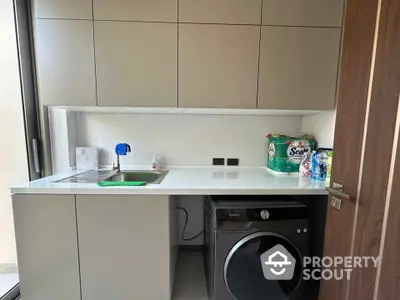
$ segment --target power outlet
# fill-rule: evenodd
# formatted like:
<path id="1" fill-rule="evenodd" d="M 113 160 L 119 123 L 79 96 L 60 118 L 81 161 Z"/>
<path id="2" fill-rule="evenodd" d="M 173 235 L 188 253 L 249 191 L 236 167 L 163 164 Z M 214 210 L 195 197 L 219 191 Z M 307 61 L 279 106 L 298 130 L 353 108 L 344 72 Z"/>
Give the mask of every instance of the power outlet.
<path id="1" fill-rule="evenodd" d="M 227 165 L 230 166 L 239 166 L 239 159 L 237 158 L 228 158 L 227 161 Z"/>
<path id="2" fill-rule="evenodd" d="M 213 165 L 216 166 L 224 166 L 225 164 L 225 159 L 223 158 L 213 158 Z"/>

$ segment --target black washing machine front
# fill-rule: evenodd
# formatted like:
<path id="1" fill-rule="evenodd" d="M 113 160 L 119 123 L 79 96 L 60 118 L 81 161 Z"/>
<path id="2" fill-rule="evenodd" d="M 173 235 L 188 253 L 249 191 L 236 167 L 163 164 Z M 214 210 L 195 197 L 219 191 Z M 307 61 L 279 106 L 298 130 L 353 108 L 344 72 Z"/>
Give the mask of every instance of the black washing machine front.
<path id="1" fill-rule="evenodd" d="M 256 232 L 245 237 L 238 242 L 229 252 L 225 261 L 223 274 L 225 284 L 231 295 L 238 300 L 277 300 L 298 299 L 301 292 L 302 281 L 302 256 L 298 248 L 284 236 L 273 232 Z M 267 280 L 264 275 L 262 267 L 262 262 L 260 258 L 262 254 L 278 245 L 283 246 L 292 256 L 296 262 L 292 278 L 287 280 Z"/>
<path id="2" fill-rule="evenodd" d="M 205 243 L 206 247 L 205 260 L 209 300 L 311 300 L 303 298 L 305 283 L 303 279 L 303 257 L 309 255 L 309 229 L 308 208 L 303 204 L 295 201 L 291 198 L 277 197 L 258 197 L 253 202 L 254 198 L 249 196 L 232 199 L 232 197 L 217 197 L 208 198 L 205 204 L 206 220 Z M 289 277 L 267 277 L 268 267 L 272 268 L 278 275 L 283 269 L 288 270 Z M 284 262 L 279 261 L 279 258 L 284 258 Z M 277 257 L 279 263 L 275 265 Z"/>

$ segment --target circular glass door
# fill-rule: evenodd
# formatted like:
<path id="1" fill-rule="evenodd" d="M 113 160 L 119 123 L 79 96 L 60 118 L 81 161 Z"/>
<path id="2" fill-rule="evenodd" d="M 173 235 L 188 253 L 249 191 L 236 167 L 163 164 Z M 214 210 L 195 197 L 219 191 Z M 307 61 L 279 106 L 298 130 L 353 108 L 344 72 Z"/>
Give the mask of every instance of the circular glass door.
<path id="1" fill-rule="evenodd" d="M 288 239 L 281 235 L 270 232 L 259 232 L 250 235 L 244 238 L 233 247 L 227 256 L 224 267 L 224 277 L 226 286 L 232 295 L 238 300 L 286 300 L 295 294 L 302 280 L 302 257 L 298 250 Z M 292 279 L 288 280 L 272 280 L 266 279 L 263 269 L 263 265 L 261 257 L 266 252 L 278 245 L 282 245 L 291 255 L 296 260 Z M 276 253 L 272 253 L 271 259 L 275 259 Z"/>

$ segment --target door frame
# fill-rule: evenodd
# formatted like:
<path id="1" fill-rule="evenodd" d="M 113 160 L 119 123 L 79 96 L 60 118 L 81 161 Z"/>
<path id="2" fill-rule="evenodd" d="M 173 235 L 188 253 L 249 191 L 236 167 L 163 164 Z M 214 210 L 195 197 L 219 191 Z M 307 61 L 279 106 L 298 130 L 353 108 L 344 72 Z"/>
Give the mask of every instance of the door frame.
<path id="1" fill-rule="evenodd" d="M 15 26 L 19 73 L 20 79 L 20 89 L 22 101 L 23 115 L 27 156 L 27 162 L 29 178 L 31 180 L 40 179 L 43 175 L 43 161 L 40 157 L 42 153 L 41 148 L 42 135 L 40 129 L 39 101 L 38 101 L 34 59 L 31 8 L 29 0 L 13 0 L 14 22 Z M 19 299 L 20 293 L 20 287 L 18 283 L 6 294 L 0 300 L 10 300 Z"/>
<path id="2" fill-rule="evenodd" d="M 45 136 L 41 130 L 40 122 L 41 118 L 39 100 L 38 96 L 36 75 L 33 36 L 33 29 L 31 0 L 13 0 L 15 22 L 19 69 L 21 84 L 21 90 L 25 128 L 25 134 L 27 151 L 29 175 L 31 181 L 43 177 L 44 173 L 44 164 L 45 158 L 43 149 L 48 143 L 44 143 L 43 137 Z"/>

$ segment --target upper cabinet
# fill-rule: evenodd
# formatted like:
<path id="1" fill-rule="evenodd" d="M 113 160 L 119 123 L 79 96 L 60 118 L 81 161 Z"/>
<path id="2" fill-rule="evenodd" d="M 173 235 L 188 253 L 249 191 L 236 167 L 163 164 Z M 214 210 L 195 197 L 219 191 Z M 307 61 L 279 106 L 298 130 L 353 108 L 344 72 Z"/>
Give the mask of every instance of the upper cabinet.
<path id="1" fill-rule="evenodd" d="M 35 34 L 36 66 L 38 81 L 39 96 L 41 104 L 46 105 L 73 105 L 96 106 L 96 93 L 94 53 L 93 38 L 93 21 L 75 20 L 36 19 Z"/>
<path id="2" fill-rule="evenodd" d="M 259 83 L 259 108 L 272 109 L 322 109 L 333 109 L 335 105 L 335 100 L 341 30 L 334 28 L 267 27 L 263 27 L 262 32 Z"/>
<path id="3" fill-rule="evenodd" d="M 333 27 L 340 27 L 342 23 L 342 17 L 344 4 L 342 0 L 263 0 L 263 25 L 301 26 Z"/>
<path id="4" fill-rule="evenodd" d="M 257 80 L 259 41 L 259 27 L 253 26 L 202 25 L 181 24 L 179 30 L 179 107 L 225 108 L 256 108 Z"/>
<path id="5" fill-rule="evenodd" d="M 173 22 L 177 22 L 177 0 L 93 0 L 94 10 L 94 18 L 97 20 L 133 21 L 150 21 Z"/>
<path id="6" fill-rule="evenodd" d="M 88 106 L 180 107 L 197 108 L 243 108 L 324 110 L 334 108 L 335 102 L 344 0 L 33 0 L 35 19 L 35 46 L 40 102 L 45 105 Z"/>
<path id="7" fill-rule="evenodd" d="M 92 0 L 33 0 L 34 13 L 36 18 L 54 18 L 77 19 L 92 19 Z"/>
<path id="8" fill-rule="evenodd" d="M 98 105 L 103 106 L 136 106 L 147 107 L 151 106 L 162 107 L 177 107 L 177 24 L 122 22 L 95 21 L 95 39 L 97 70 L 98 94 Z"/>
<path id="9" fill-rule="evenodd" d="M 179 0 L 179 22 L 206 23 L 244 24 L 254 24 L 259 25 L 261 22 L 261 14 L 262 0 Z"/>

